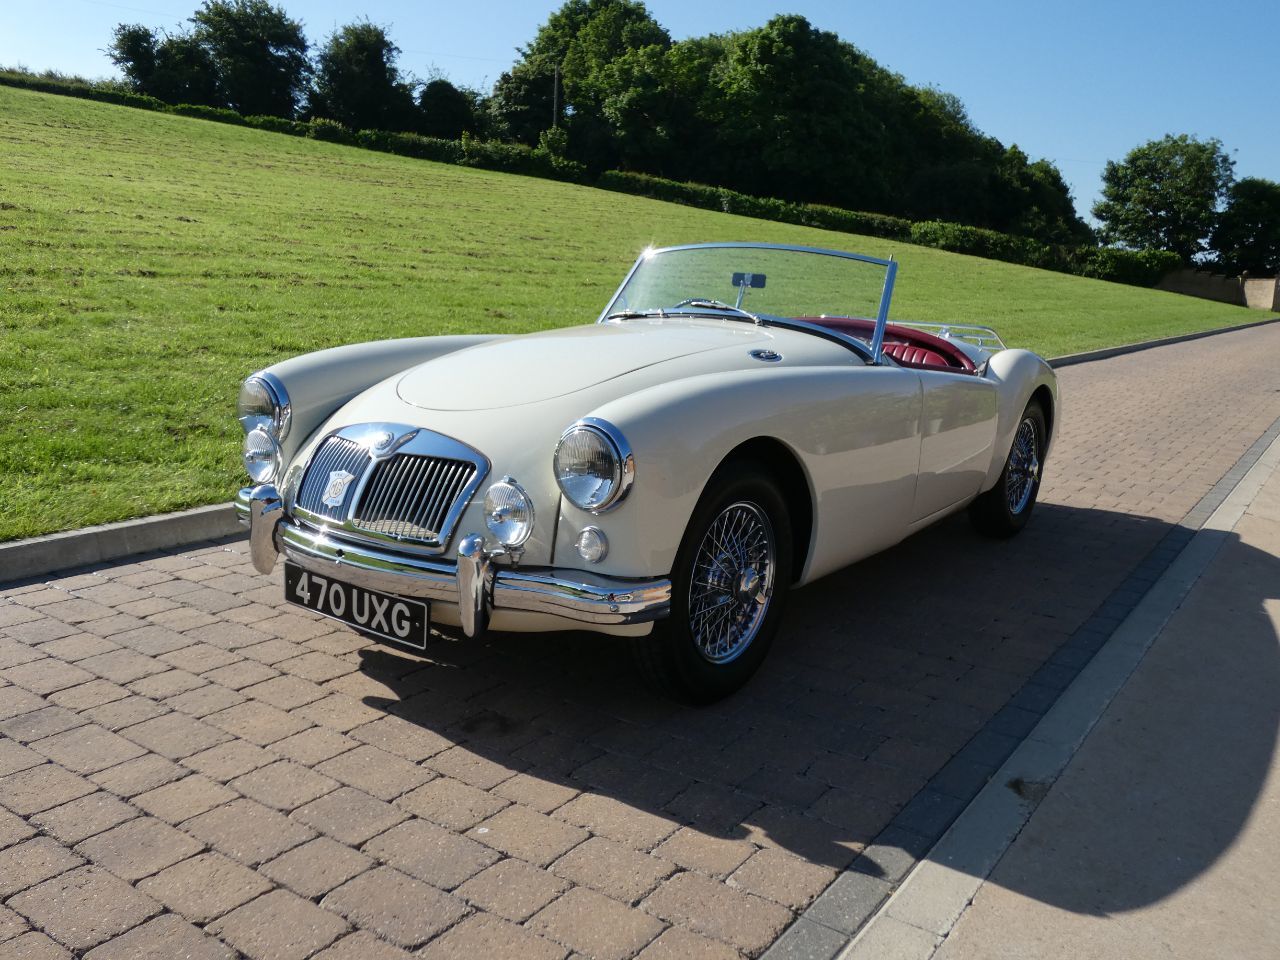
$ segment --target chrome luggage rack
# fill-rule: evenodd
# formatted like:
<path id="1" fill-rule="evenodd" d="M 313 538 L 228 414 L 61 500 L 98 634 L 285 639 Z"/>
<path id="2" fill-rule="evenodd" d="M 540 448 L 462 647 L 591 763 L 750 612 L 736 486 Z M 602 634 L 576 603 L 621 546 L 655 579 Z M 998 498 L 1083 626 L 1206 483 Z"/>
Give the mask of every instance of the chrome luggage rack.
<path id="1" fill-rule="evenodd" d="M 990 328 L 976 325 L 928 323 L 898 320 L 892 320 L 892 324 L 920 329 L 940 337 L 955 340 L 962 340 L 986 350 L 1006 350 L 1006 345 L 997 333 Z"/>

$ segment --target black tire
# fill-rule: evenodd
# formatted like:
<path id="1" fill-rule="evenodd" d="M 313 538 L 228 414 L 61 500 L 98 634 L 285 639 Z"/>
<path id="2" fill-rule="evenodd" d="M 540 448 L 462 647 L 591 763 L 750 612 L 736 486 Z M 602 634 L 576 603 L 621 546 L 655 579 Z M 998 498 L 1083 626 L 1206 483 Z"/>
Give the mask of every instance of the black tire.
<path id="1" fill-rule="evenodd" d="M 777 632 L 792 577 L 792 531 L 787 507 L 775 480 L 755 462 L 736 462 L 717 471 L 692 516 L 675 561 L 671 616 L 656 624 L 652 634 L 632 641 L 632 651 L 643 678 L 658 692 L 683 702 L 706 705 L 739 690 L 760 666 Z M 749 541 L 730 559 L 730 549 L 720 549 L 713 561 L 708 535 L 716 524 L 738 524 Z M 728 624 L 722 617 L 709 623 L 724 625 L 707 630 L 708 619 L 723 607 L 730 607 Z M 695 584 L 694 573 L 701 569 L 708 579 Z M 702 631 L 695 630 L 694 621 L 701 615 Z M 734 564 L 732 575 L 721 560 Z"/>
<path id="2" fill-rule="evenodd" d="M 1031 400 L 1019 420 L 1009 454 L 999 478 L 993 487 L 976 498 L 969 508 L 970 519 L 979 533 L 994 538 L 1008 538 L 1018 533 L 1027 523 L 1036 503 L 1041 480 L 1047 429 L 1044 413 L 1038 401 Z"/>

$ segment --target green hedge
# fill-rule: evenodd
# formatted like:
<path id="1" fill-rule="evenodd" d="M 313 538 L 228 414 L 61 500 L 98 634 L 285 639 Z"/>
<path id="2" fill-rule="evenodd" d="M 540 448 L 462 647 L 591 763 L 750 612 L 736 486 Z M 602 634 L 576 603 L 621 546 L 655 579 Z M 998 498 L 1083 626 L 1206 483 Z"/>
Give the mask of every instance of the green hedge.
<path id="1" fill-rule="evenodd" d="M 893 216 L 747 195 L 721 187 L 675 181 L 640 173 L 610 170 L 592 181 L 583 165 L 565 159 L 544 148 L 474 139 L 466 135 L 459 141 L 446 141 L 414 134 L 372 130 L 353 131 L 335 121 L 317 118 L 307 122 L 267 116 L 245 116 L 228 109 L 186 104 L 170 105 L 151 97 L 70 78 L 43 77 L 16 71 L 0 71 L 0 84 L 249 127 L 444 163 L 594 185 L 605 189 L 727 213 L 892 240 L 1131 285 L 1154 286 L 1167 273 L 1182 265 L 1177 254 L 1153 250 L 1132 251 L 1116 248 L 1050 246 L 1033 239 L 945 221 L 911 221 Z"/>

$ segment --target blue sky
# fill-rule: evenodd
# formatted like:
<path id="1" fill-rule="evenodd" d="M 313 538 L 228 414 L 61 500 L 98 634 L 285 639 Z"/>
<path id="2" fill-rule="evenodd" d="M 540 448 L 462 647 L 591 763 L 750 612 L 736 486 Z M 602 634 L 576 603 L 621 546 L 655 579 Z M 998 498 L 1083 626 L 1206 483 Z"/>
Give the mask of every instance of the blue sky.
<path id="1" fill-rule="evenodd" d="M 894 3 L 841 0 L 737 0 L 732 4 L 676 0 L 648 0 L 649 10 L 677 38 L 758 26 L 778 11 L 803 14 L 819 27 L 836 32 L 914 84 L 931 84 L 959 95 L 980 130 L 1059 165 L 1083 215 L 1096 198 L 1103 164 L 1144 141 L 1173 132 L 1220 138 L 1235 159 L 1237 176 L 1260 176 L 1280 182 L 1280 6 L 1276 0 L 1221 0 L 1213 5 L 1185 0 L 1085 0 L 1050 4 L 1033 0 L 898 0 Z M 423 78 L 438 71 L 458 83 L 487 88 L 559 3 L 542 0 L 278 0 L 317 43 L 337 26 L 363 16 L 387 26 L 402 51 L 401 67 Z M 0 64 L 56 69 L 92 76 L 110 75 L 113 68 L 102 52 L 114 24 L 124 21 L 174 27 L 190 15 L 198 0 L 3 0 L 0 4 Z"/>

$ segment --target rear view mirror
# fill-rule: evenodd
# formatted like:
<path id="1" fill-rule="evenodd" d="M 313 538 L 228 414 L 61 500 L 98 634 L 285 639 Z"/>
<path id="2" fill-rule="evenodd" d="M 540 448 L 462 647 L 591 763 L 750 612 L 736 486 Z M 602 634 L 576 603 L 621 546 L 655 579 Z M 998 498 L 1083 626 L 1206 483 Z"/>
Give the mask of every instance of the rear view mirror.
<path id="1" fill-rule="evenodd" d="M 766 275 L 762 273 L 749 273 L 735 272 L 732 276 L 732 285 L 736 288 L 741 288 L 748 287 L 758 289 L 765 288 L 766 284 Z"/>

